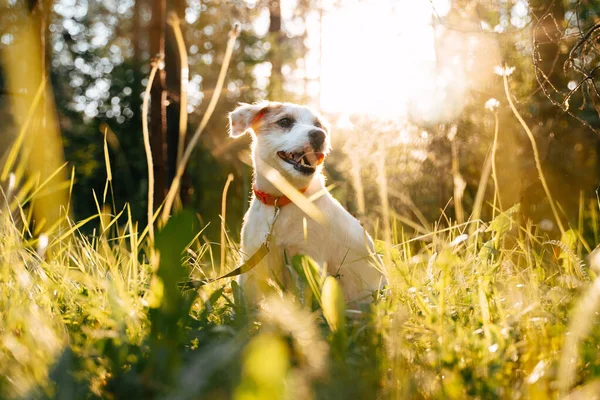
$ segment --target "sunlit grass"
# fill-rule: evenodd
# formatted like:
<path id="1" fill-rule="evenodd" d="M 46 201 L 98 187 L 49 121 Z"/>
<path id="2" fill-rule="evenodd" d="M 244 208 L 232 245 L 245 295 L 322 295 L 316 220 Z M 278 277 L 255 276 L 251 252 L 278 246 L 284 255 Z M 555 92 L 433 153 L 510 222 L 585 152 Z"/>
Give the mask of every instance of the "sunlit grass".
<path id="1" fill-rule="evenodd" d="M 289 288 L 275 286 L 277 294 L 257 309 L 246 306 L 241 288 L 235 282 L 217 281 L 194 291 L 181 292 L 178 285 L 189 277 L 212 277 L 233 268 L 240 257 L 223 224 L 219 244 L 201 238 L 202 230 L 191 213 L 176 214 L 151 239 L 148 226 L 140 230 L 128 207 L 115 211 L 110 194 L 112 170 L 106 161 L 107 185 L 102 197 L 94 196 L 98 213 L 76 223 L 65 214 L 47 234 L 34 233 L 31 210 L 36 193 L 43 191 L 47 182 L 17 179 L 15 174 L 7 174 L 0 218 L 0 362 L 0 394 L 4 397 L 38 397 L 79 398 L 87 393 L 99 396 L 159 395 L 176 398 L 216 397 L 255 398 L 477 398 L 504 397 L 549 398 L 594 381 L 599 371 L 597 333 L 593 320 L 598 304 L 596 274 L 580 256 L 594 247 L 583 240 L 582 232 L 567 230 L 559 242 L 539 234 L 535 225 L 518 225 L 518 205 L 485 222 L 473 217 L 463 224 L 444 216 L 445 224 L 427 222 L 412 235 L 403 226 L 408 220 L 394 213 L 384 201 L 383 213 L 388 223 L 372 222 L 383 227 L 377 247 L 384 260 L 389 286 L 363 311 L 346 310 L 334 279 L 323 277 L 314 263 L 305 257 L 293 257 L 289 267 L 297 285 Z M 379 196 L 389 196 L 383 155 L 376 166 Z M 597 211 L 581 208 L 580 213 L 590 215 L 594 232 L 598 229 Z M 92 235 L 80 234 L 81 226 L 94 227 Z"/>
<path id="2" fill-rule="evenodd" d="M 143 306 L 149 272 L 149 266 L 139 258 L 140 247 L 136 240 L 138 233 L 132 230 L 136 225 L 130 220 L 123 225 L 114 224 L 114 217 L 106 216 L 113 228 L 99 229 L 94 237 L 86 237 L 79 234 L 76 225 L 67 219 L 63 220 L 64 234 L 59 233 L 50 237 L 43 235 L 35 238 L 30 235 L 30 221 L 24 218 L 20 204 L 12 213 L 6 206 L 0 215 L 0 284 L 2 288 L 0 299 L 0 357 L 2 361 L 0 387 L 3 397 L 38 397 L 48 389 L 49 373 L 67 349 L 89 358 L 93 364 L 98 356 L 96 347 L 100 339 L 115 338 L 138 344 L 146 334 L 147 316 Z M 101 364 L 87 371 L 80 371 L 89 379 L 91 391 L 106 372 Z M 51 260 L 45 255 L 49 249 L 54 249 Z"/>
<path id="3" fill-rule="evenodd" d="M 204 286 L 200 292 L 181 292 L 176 285 L 190 273 L 213 276 L 221 269 L 212 260 L 213 245 L 198 241 L 198 227 L 189 231 L 190 238 L 178 237 L 195 218 L 188 214 L 157 232 L 155 251 L 163 255 L 156 273 L 148 260 L 153 251 L 148 237 L 140 241 L 140 233 L 127 208 L 115 214 L 107 204 L 100 204 L 97 218 L 84 221 L 97 227 L 92 236 L 81 235 L 76 224 L 65 218 L 62 235 L 32 237 L 26 211 L 29 204 L 15 204 L 10 211 L 4 206 L 1 217 L 0 266 L 2 288 L 0 322 L 1 397 L 57 397 L 69 387 L 84 393 L 123 395 L 142 392 L 193 398 L 198 396 L 248 398 L 279 398 L 285 396 L 341 398 L 430 398 L 503 397 L 550 398 L 592 380 L 600 367 L 595 355 L 598 333 L 593 325 L 568 327 L 571 315 L 577 313 L 576 321 L 592 321 L 597 304 L 594 295 L 573 309 L 578 296 L 596 276 L 577 255 L 578 239 L 574 231 L 560 243 L 538 235 L 535 226 L 518 226 L 514 207 L 487 223 L 475 221 L 443 228 L 433 228 L 429 234 L 413 236 L 398 228 L 398 221 L 391 220 L 390 242 L 378 242 L 379 250 L 389 252 L 387 268 L 390 285 L 369 310 L 345 312 L 335 288 L 302 258 L 292 260 L 299 287 L 281 291 L 258 311 L 244 305 L 242 290 L 235 283 L 219 282 Z M 567 333 L 574 328 L 563 364 L 571 373 L 559 387 L 559 366 Z M 227 249 L 226 260 L 237 260 L 235 250 Z M 43 255 L 50 247 L 55 249 L 52 260 Z M 259 360 L 268 361 L 270 371 L 259 367 Z M 188 248 L 181 264 L 179 249 Z"/>

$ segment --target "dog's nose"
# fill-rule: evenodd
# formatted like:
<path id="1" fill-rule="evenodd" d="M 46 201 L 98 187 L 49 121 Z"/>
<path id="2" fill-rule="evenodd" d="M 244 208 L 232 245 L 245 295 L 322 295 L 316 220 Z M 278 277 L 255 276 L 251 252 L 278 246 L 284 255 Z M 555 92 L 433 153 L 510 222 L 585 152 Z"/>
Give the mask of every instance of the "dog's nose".
<path id="1" fill-rule="evenodd" d="M 321 149 L 324 143 L 326 138 L 326 134 L 323 130 L 317 129 L 318 130 L 314 130 L 309 133 L 309 137 L 311 146 L 316 150 L 317 150 Z"/>

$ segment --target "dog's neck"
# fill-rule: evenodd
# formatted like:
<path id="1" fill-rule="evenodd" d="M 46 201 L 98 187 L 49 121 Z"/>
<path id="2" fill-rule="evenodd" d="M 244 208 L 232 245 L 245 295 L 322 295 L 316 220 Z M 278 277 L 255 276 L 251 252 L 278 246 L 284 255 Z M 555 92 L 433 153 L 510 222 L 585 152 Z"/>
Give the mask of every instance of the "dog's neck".
<path id="1" fill-rule="evenodd" d="M 265 162 L 256 157 L 254 161 L 254 187 L 260 191 L 276 197 L 281 196 L 283 193 L 278 189 L 263 175 L 259 171 L 266 171 Z M 324 187 L 324 178 L 320 170 L 309 177 L 302 179 L 296 179 L 285 176 L 284 178 L 288 180 L 296 189 L 301 190 L 306 188 L 305 195 L 309 195 L 318 191 Z"/>

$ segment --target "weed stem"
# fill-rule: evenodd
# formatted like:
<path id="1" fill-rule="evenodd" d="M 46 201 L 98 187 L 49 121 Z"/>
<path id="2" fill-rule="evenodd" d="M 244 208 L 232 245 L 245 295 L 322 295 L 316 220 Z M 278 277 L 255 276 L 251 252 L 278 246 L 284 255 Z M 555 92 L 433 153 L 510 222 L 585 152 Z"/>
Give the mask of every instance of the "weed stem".
<path id="1" fill-rule="evenodd" d="M 154 182 L 153 159 L 150 144 L 148 125 L 148 106 L 150 95 L 150 91 L 157 71 L 163 60 L 154 60 L 152 63 L 152 67 L 145 91 L 142 108 L 142 126 L 148 173 L 148 206 L 147 210 L 148 228 L 149 237 L 152 243 L 154 242 L 153 211 L 154 206 L 153 202 L 154 192 Z"/>
<path id="2" fill-rule="evenodd" d="M 185 151 L 181 160 L 178 164 L 176 173 L 165 200 L 165 204 L 161 214 L 161 222 L 165 222 L 170 214 L 173 204 L 180 186 L 181 180 L 187 164 L 191 156 L 193 150 L 213 113 L 220 96 L 223 86 L 235 43 L 240 31 L 239 25 L 235 25 L 230 32 L 226 50 L 221 68 L 215 88 L 209 104 L 205 112 L 200 124 L 194 133 Z"/>
<path id="3" fill-rule="evenodd" d="M 509 91 L 507 74 L 503 74 L 504 89 L 507 100 L 512 111 L 525 131 L 531 143 L 535 162 L 539 177 L 546 194 L 554 216 L 558 225 L 561 235 L 564 235 L 565 231 L 563 226 L 552 196 L 543 173 L 539 154 L 535 138 L 533 134 L 523 119 L 514 105 Z"/>

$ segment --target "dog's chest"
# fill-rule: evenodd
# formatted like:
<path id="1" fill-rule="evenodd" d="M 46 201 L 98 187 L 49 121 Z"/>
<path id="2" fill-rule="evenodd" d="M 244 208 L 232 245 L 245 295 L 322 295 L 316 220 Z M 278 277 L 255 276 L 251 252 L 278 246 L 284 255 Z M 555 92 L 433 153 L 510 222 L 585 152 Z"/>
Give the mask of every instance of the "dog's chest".
<path id="1" fill-rule="evenodd" d="M 271 247 L 288 252 L 289 256 L 300 253 L 306 254 L 320 261 L 325 261 L 325 254 L 331 254 L 332 250 L 336 247 L 329 231 L 318 224 L 296 207 L 286 206 L 281 209 L 272 231 Z M 243 237 L 243 249 L 246 254 L 253 254 L 266 240 L 274 215 L 274 208 L 253 202 L 245 219 Z"/>

